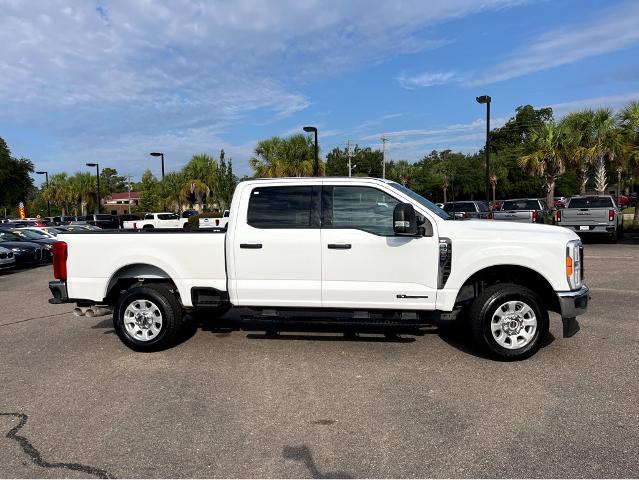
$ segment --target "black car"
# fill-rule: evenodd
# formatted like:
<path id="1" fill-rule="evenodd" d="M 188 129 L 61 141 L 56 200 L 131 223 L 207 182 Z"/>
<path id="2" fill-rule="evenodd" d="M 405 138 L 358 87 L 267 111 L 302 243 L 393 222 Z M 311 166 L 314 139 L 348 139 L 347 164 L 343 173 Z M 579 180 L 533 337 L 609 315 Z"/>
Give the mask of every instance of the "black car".
<path id="1" fill-rule="evenodd" d="M 0 245 L 12 251 L 16 260 L 18 266 L 22 265 L 42 263 L 46 258 L 45 251 L 41 245 L 28 241 L 6 229 L 0 229 Z"/>
<path id="2" fill-rule="evenodd" d="M 85 221 L 87 224 L 96 226 L 102 229 L 119 229 L 120 223 L 117 216 L 113 215 L 105 214 L 96 214 L 92 215 L 88 215 L 84 217 L 79 217 L 77 221 Z"/>
<path id="3" fill-rule="evenodd" d="M 24 240 L 29 242 L 38 244 L 42 246 L 44 250 L 44 259 L 48 261 L 52 261 L 52 247 L 56 240 L 51 238 L 46 238 L 39 234 L 29 230 L 23 229 L 12 229 L 11 232 L 19 236 Z"/>
<path id="4" fill-rule="evenodd" d="M 444 204 L 443 209 L 452 216 L 457 219 L 471 218 L 490 219 L 491 215 L 489 208 L 485 201 L 470 201 L 448 202 Z"/>

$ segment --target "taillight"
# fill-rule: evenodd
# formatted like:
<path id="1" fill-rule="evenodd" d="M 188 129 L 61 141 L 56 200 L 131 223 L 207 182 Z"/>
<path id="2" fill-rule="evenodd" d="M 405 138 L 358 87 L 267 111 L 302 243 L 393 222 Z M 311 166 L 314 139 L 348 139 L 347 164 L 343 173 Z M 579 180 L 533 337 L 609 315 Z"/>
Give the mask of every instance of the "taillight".
<path id="1" fill-rule="evenodd" d="M 559 222 L 561 221 L 561 210 L 557 210 L 556 215 L 556 221 Z"/>
<path id="2" fill-rule="evenodd" d="M 58 241 L 53 244 L 52 250 L 53 256 L 53 263 L 54 277 L 59 280 L 67 280 L 67 270 L 66 266 L 67 258 L 67 246 L 66 242 L 62 241 Z"/>
<path id="3" fill-rule="evenodd" d="M 532 221 L 533 223 L 537 223 L 539 218 L 539 213 L 537 211 L 533 211 L 532 214 Z"/>
<path id="4" fill-rule="evenodd" d="M 610 209 L 609 212 L 609 220 L 611 223 L 614 219 L 614 210 Z"/>

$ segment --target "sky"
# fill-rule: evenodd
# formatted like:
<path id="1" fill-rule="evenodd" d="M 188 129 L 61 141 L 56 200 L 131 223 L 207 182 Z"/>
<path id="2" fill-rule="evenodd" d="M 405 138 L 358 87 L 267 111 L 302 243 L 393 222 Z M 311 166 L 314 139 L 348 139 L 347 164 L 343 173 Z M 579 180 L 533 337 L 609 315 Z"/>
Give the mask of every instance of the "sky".
<path id="1" fill-rule="evenodd" d="M 181 168 L 194 153 L 206 152 L 217 156 L 222 147 L 232 159 L 237 175 L 251 174 L 248 162 L 259 139 L 300 133 L 303 125 L 317 125 L 322 154 L 348 142 L 380 149 L 382 134 L 388 138 L 386 159 L 416 161 L 435 148 L 474 152 L 481 148 L 485 139 L 485 107 L 474 100 L 477 95 L 491 95 L 491 127 L 502 125 L 519 105 L 552 106 L 557 118 L 571 111 L 604 106 L 616 109 L 639 96 L 639 1 L 542 0 L 300 0 L 168 1 L 146 0 L 0 0 L 0 136 L 6 140 L 14 156 L 31 158 L 37 170 L 76 172 L 90 170 L 84 163 L 93 161 L 138 179 L 147 167 L 160 176 L 160 159 L 148 155 L 153 151 L 164 151 L 167 172 Z"/>

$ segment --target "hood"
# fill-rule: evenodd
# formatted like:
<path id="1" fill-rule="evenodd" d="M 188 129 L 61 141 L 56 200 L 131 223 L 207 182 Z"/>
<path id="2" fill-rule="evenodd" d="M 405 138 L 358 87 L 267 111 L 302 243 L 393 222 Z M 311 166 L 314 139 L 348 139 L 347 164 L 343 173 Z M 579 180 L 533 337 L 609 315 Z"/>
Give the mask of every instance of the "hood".
<path id="1" fill-rule="evenodd" d="M 552 225 L 500 221 L 482 220 L 473 219 L 471 220 L 452 220 L 439 222 L 437 226 L 439 235 L 444 236 L 451 234 L 462 236 L 471 232 L 479 239 L 510 240 L 516 240 L 524 242 L 533 242 L 540 241 L 545 242 L 557 240 L 565 243 L 571 240 L 578 240 L 579 238 L 574 232 L 566 228 Z"/>

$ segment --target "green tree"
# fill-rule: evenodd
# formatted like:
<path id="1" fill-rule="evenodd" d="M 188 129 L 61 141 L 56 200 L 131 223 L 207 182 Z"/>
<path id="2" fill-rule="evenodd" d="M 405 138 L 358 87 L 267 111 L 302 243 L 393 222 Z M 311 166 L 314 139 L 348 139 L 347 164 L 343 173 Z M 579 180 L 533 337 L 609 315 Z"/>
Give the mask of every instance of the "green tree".
<path id="1" fill-rule="evenodd" d="M 160 209 L 159 186 L 159 182 L 148 168 L 143 174 L 141 180 L 140 190 L 139 209 L 144 212 L 155 212 Z"/>
<path id="2" fill-rule="evenodd" d="M 387 178 L 388 178 L 410 188 L 415 175 L 415 170 L 414 165 L 405 160 L 400 160 L 396 162 L 389 162 L 386 168 Z"/>
<path id="3" fill-rule="evenodd" d="M 604 194 L 607 186 L 607 177 L 606 166 L 615 162 L 615 158 L 623 147 L 623 138 L 621 134 L 621 130 L 617 127 L 617 119 L 611 109 L 599 109 L 594 112 L 593 124 L 594 132 L 594 146 L 593 151 L 594 157 L 595 191 L 600 195 Z"/>
<path id="4" fill-rule="evenodd" d="M 639 101 L 633 101 L 628 104 L 619 114 L 620 125 L 621 131 L 627 146 L 626 152 L 628 160 L 627 163 L 629 171 L 636 173 L 639 169 Z M 639 230 L 639 202 L 635 209 L 633 221 L 633 227 Z"/>
<path id="5" fill-rule="evenodd" d="M 70 209 L 74 199 L 74 194 L 69 176 L 64 172 L 52 174 L 49 178 L 49 185 L 43 189 L 43 196 L 45 200 L 49 200 L 52 204 L 56 205 L 61 209 L 62 215 L 66 215 L 70 213 Z"/>
<path id="6" fill-rule="evenodd" d="M 14 210 L 20 201 L 26 202 L 35 192 L 35 188 L 31 176 L 34 170 L 32 162 L 28 159 L 24 158 L 17 159 L 12 157 L 10 150 L 5 141 L 0 136 L 0 205 Z"/>
<path id="7" fill-rule="evenodd" d="M 73 204 L 80 215 L 85 215 L 92 210 L 97 211 L 96 199 L 97 185 L 95 176 L 88 172 L 76 172 L 73 176 L 69 178 L 69 182 Z"/>
<path id="8" fill-rule="evenodd" d="M 181 172 L 170 172 L 165 175 L 165 179 L 159 182 L 159 194 L 161 201 L 167 208 L 177 212 L 181 206 L 181 190 L 185 183 L 184 177 Z"/>
<path id="9" fill-rule="evenodd" d="M 249 160 L 249 164 L 253 170 L 256 177 L 291 177 L 312 176 L 314 167 L 314 146 L 311 137 L 301 134 L 296 134 L 286 138 L 274 137 L 260 141 L 255 148 L 255 155 Z M 320 174 L 325 171 L 325 164 L 320 159 Z"/>
<path id="10" fill-rule="evenodd" d="M 540 176 L 543 180 L 546 193 L 546 201 L 548 205 L 553 205 L 553 200 L 556 181 L 565 171 L 566 167 L 566 134 L 567 130 L 564 127 L 553 122 L 549 122 L 535 129 L 531 133 L 530 142 L 534 149 L 530 154 L 520 157 L 519 161 L 519 165 L 532 173 Z"/>

